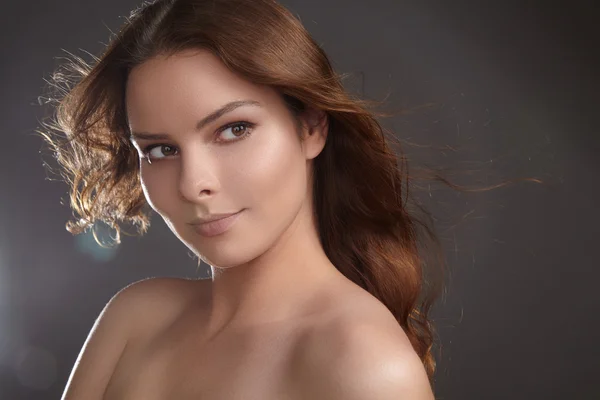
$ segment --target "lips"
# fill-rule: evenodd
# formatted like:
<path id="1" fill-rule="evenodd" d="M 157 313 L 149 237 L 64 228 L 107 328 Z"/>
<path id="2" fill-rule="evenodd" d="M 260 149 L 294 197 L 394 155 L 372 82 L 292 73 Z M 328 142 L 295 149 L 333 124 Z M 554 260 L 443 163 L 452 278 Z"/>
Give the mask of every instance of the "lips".
<path id="1" fill-rule="evenodd" d="M 195 225 L 202 224 L 219 220 L 230 216 L 235 214 L 237 213 L 230 213 L 228 214 L 212 214 L 208 217 L 204 218 L 197 218 L 188 223 L 191 225 Z"/>
<path id="2" fill-rule="evenodd" d="M 244 210 L 242 210 L 237 213 L 231 214 L 212 221 L 201 223 L 193 223 L 192 226 L 195 231 L 199 234 L 203 236 L 210 237 L 222 234 L 229 230 L 232 225 L 236 222 L 240 215 Z"/>
<path id="3" fill-rule="evenodd" d="M 205 221 L 201 221 L 196 224 L 203 224 L 212 222 L 220 220 L 236 214 L 237 213 L 229 213 L 231 214 L 227 214 L 216 216 Z"/>

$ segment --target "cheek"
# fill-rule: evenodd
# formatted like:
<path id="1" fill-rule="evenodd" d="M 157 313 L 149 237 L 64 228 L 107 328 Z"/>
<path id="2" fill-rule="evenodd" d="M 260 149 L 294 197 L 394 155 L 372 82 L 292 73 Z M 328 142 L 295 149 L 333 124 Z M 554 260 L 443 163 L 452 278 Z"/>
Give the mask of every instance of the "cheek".
<path id="1" fill-rule="evenodd" d="M 251 204 L 274 217 L 287 209 L 291 213 L 303 199 L 306 193 L 306 175 L 305 170 L 306 164 L 301 152 L 300 145 L 294 142 L 294 137 L 282 135 L 267 135 L 270 137 L 261 146 L 257 146 L 253 149 L 243 159 L 236 179 L 239 179 L 238 187 L 244 187 L 245 195 L 252 195 Z"/>
<path id="2" fill-rule="evenodd" d="M 140 180 L 146 200 L 153 210 L 164 217 L 168 215 L 169 208 L 169 204 L 174 202 L 170 199 L 176 191 L 176 187 L 169 187 L 173 185 L 173 181 L 172 177 L 165 176 L 166 174 L 159 171 L 154 171 L 150 172 L 141 167 Z"/>

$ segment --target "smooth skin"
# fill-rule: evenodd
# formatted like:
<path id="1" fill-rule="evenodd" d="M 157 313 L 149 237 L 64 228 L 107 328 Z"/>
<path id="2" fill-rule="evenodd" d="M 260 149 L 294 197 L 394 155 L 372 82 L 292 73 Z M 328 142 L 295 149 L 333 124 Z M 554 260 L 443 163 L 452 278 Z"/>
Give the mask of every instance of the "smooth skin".
<path id="1" fill-rule="evenodd" d="M 127 84 L 126 104 L 132 139 L 140 157 L 140 177 L 147 202 L 161 216 L 175 235 L 213 270 L 212 280 L 153 278 L 132 284 L 113 297 L 100 315 L 80 353 L 64 393 L 63 400 L 126 399 L 134 400 L 193 399 L 320 399 L 339 400 L 394 399 L 429 400 L 434 398 L 423 366 L 396 319 L 380 301 L 342 275 L 328 259 L 319 241 L 312 208 L 312 160 L 324 149 L 329 123 L 324 113 L 310 109 L 302 117 L 301 142 L 294 119 L 275 89 L 253 84 L 233 73 L 212 53 L 202 50 L 153 59 L 133 69 Z M 243 210 L 230 230 L 213 238 L 199 235 L 189 223 L 196 217 Z M 229 103 L 248 101 L 204 123 L 198 122 Z"/>

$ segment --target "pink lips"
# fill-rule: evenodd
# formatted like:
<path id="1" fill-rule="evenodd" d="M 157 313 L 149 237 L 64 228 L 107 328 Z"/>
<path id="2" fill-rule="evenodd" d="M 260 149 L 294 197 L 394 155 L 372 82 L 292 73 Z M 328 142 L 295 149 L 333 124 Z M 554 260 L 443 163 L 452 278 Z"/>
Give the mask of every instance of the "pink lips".
<path id="1" fill-rule="evenodd" d="M 199 224 L 194 224 L 193 229 L 199 234 L 203 236 L 210 237 L 218 235 L 223 233 L 227 231 L 236 221 L 243 210 L 237 213 L 227 217 L 217 220 L 205 223 Z"/>

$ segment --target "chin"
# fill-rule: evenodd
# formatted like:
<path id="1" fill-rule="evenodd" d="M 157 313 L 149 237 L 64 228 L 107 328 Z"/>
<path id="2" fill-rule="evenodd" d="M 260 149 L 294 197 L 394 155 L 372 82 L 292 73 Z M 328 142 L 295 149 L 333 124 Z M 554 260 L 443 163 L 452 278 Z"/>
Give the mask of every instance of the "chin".
<path id="1" fill-rule="evenodd" d="M 247 262 L 247 255 L 239 245 L 220 243 L 222 244 L 206 243 L 208 242 L 200 243 L 202 239 L 198 240 L 197 238 L 192 242 L 184 242 L 189 249 L 201 260 L 206 264 L 216 267 L 223 268 L 231 268 L 244 263 Z"/>

